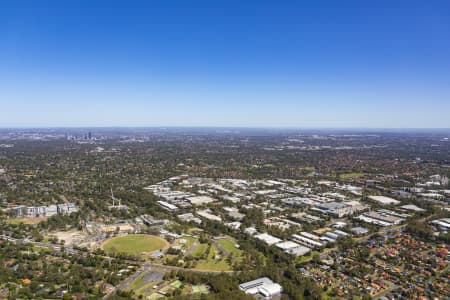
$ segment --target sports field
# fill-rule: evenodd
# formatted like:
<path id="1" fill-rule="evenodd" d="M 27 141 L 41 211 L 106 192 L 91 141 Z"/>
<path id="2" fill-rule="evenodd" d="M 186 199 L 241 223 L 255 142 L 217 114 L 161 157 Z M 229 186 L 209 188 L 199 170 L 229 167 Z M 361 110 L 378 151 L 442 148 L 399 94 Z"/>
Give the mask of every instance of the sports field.
<path id="1" fill-rule="evenodd" d="M 131 235 L 126 235 L 109 239 L 103 243 L 102 247 L 106 252 L 125 253 L 129 254 L 138 255 L 144 252 L 151 252 L 167 248 L 169 245 L 169 243 L 163 239 L 159 237 L 150 235 L 142 234 L 129 234 Z"/>

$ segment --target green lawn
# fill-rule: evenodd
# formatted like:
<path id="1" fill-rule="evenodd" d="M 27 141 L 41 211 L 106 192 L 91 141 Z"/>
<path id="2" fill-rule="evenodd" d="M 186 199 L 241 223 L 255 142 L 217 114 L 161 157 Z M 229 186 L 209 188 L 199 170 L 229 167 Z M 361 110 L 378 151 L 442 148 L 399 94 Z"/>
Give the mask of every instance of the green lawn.
<path id="1" fill-rule="evenodd" d="M 38 217 L 34 218 L 22 218 L 14 219 L 16 218 L 5 219 L 6 223 L 11 224 L 19 224 L 21 223 L 29 225 L 35 225 L 39 223 L 47 220 L 47 217 Z"/>
<path id="2" fill-rule="evenodd" d="M 107 252 L 125 253 L 130 254 L 136 255 L 140 254 L 144 252 L 151 252 L 168 247 L 168 242 L 163 239 L 156 236 L 147 235 L 143 234 L 132 234 L 128 235 L 112 238 L 106 241 L 101 247 Z"/>
<path id="3" fill-rule="evenodd" d="M 228 239 L 221 239 L 217 241 L 219 245 L 225 249 L 227 251 L 231 253 L 236 257 L 238 257 L 242 256 L 243 251 L 237 248 L 236 248 L 235 244 L 236 244 L 234 240 Z"/>
<path id="4" fill-rule="evenodd" d="M 152 294 L 148 297 L 147 296 L 147 300 L 154 300 L 167 298 L 157 293 L 154 293 Z"/>
<path id="5" fill-rule="evenodd" d="M 204 294 L 208 294 L 209 292 L 208 286 L 204 285 L 192 285 L 192 293 L 195 294 L 199 293 Z"/>
<path id="6" fill-rule="evenodd" d="M 221 260 L 216 261 L 215 259 L 215 255 L 218 251 L 214 245 L 212 245 L 207 258 L 206 260 L 199 261 L 196 267 L 196 269 L 206 270 L 219 271 L 225 271 L 232 270 L 230 266 L 223 257 Z"/>
<path id="7" fill-rule="evenodd" d="M 146 272 L 145 272 L 141 274 L 129 285 L 127 289 L 130 290 L 136 290 L 141 287 L 144 283 L 142 280 L 143 277 L 145 276 Z"/>
<path id="8" fill-rule="evenodd" d="M 207 259 L 210 260 L 214 260 L 215 254 L 217 251 L 216 247 L 213 245 L 212 245 L 208 254 Z"/>
<path id="9" fill-rule="evenodd" d="M 196 246 L 192 253 L 192 256 L 197 257 L 201 256 L 206 251 L 208 247 L 208 244 L 200 244 Z"/>
<path id="10" fill-rule="evenodd" d="M 300 168 L 303 170 L 309 172 L 311 172 L 315 171 L 315 167 L 302 167 L 304 168 Z"/>
<path id="11" fill-rule="evenodd" d="M 295 262 L 298 263 L 305 263 L 310 261 L 315 254 L 320 254 L 320 252 L 316 251 L 311 251 L 311 252 L 305 255 L 301 256 L 295 258 Z"/>
<path id="12" fill-rule="evenodd" d="M 137 295 L 141 295 L 146 296 L 152 294 L 154 289 L 152 288 L 159 282 L 148 282 L 143 284 L 136 289 L 134 289 L 134 291 Z"/>
<path id="13" fill-rule="evenodd" d="M 182 282 L 178 280 L 175 281 L 171 283 L 170 282 L 170 286 L 176 288 L 180 288 L 182 286 Z"/>
<path id="14" fill-rule="evenodd" d="M 231 268 L 229 264 L 224 260 L 218 261 L 217 262 L 213 260 L 209 260 L 205 261 L 202 261 L 197 264 L 196 269 L 204 270 L 219 271 L 226 271 L 231 270 Z"/>
<path id="15" fill-rule="evenodd" d="M 357 172 L 353 172 L 351 173 L 344 173 L 339 175 L 340 179 L 347 180 L 347 179 L 351 179 L 359 177 L 364 176 L 364 173 Z"/>
<path id="16" fill-rule="evenodd" d="M 180 239 L 182 239 L 186 240 L 186 243 L 184 245 L 185 249 L 189 249 L 195 241 L 196 239 L 190 236 L 184 236 Z"/>

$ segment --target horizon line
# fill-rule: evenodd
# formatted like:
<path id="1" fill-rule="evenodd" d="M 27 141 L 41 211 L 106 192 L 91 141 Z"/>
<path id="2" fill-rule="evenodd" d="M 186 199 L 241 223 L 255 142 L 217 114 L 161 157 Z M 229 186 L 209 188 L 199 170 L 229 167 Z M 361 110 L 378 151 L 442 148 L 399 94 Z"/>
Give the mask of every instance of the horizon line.
<path id="1" fill-rule="evenodd" d="M 82 125 L 78 126 L 0 126 L 0 130 L 11 129 L 117 129 L 183 129 L 181 128 L 190 129 L 266 129 L 275 130 L 273 129 L 282 130 L 310 130 L 314 129 L 319 130 L 450 130 L 450 127 L 338 127 L 326 126 L 322 127 L 318 126 L 303 126 L 305 127 L 297 126 L 228 126 L 204 125 L 153 125 L 145 126 L 147 125 L 139 126 L 117 125 L 97 126 Z"/>

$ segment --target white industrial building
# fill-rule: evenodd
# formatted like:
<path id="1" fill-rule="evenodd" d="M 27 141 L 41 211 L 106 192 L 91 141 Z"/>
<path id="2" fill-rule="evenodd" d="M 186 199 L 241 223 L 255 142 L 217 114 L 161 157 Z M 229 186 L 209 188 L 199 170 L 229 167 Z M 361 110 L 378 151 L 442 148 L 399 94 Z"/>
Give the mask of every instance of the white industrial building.
<path id="1" fill-rule="evenodd" d="M 308 247 L 319 248 L 321 248 L 325 245 L 322 243 L 309 238 L 307 238 L 301 235 L 293 234 L 292 237 L 293 240 Z"/>
<path id="2" fill-rule="evenodd" d="M 298 247 L 286 250 L 285 252 L 292 255 L 297 256 L 302 256 L 312 251 L 311 250 L 311 249 L 307 247 L 298 245 Z"/>
<path id="3" fill-rule="evenodd" d="M 279 284 L 275 283 L 267 277 L 264 277 L 248 282 L 240 284 L 239 288 L 247 294 L 254 295 L 260 294 L 260 295 L 269 299 L 282 293 L 283 289 Z"/>
<path id="4" fill-rule="evenodd" d="M 391 211 L 385 210 L 379 210 L 377 211 L 371 211 L 361 215 L 357 217 L 359 219 L 365 222 L 370 223 L 381 226 L 389 226 L 398 225 L 405 221 L 405 217 L 409 215 L 407 215 L 399 214 Z"/>
<path id="5" fill-rule="evenodd" d="M 78 207 L 75 204 L 69 203 L 65 204 L 61 204 L 45 206 L 24 206 L 22 205 L 13 207 L 9 209 L 15 217 L 26 217 L 30 218 L 39 217 L 50 217 L 57 214 L 70 214 L 74 212 L 78 211 Z"/>
<path id="6" fill-rule="evenodd" d="M 252 236 L 256 234 L 257 234 L 257 230 L 253 227 L 248 227 L 244 229 L 244 233 Z"/>
<path id="7" fill-rule="evenodd" d="M 211 213 L 211 211 L 207 209 L 208 210 L 197 211 L 196 214 L 202 217 L 212 221 L 216 221 L 221 222 L 222 220 L 222 218 Z"/>
<path id="8" fill-rule="evenodd" d="M 431 221 L 430 223 L 441 228 L 445 230 L 449 230 L 450 228 L 450 218 L 442 218 L 444 219 L 439 219 Z"/>
<path id="9" fill-rule="evenodd" d="M 273 245 L 281 242 L 281 239 L 275 237 L 266 233 L 261 233 L 263 234 L 256 235 L 255 238 L 256 238 L 263 241 L 269 245 Z"/>
<path id="10" fill-rule="evenodd" d="M 202 205 L 214 202 L 217 201 L 213 198 L 208 196 L 195 196 L 191 197 L 188 197 L 187 200 L 193 205 L 199 206 Z"/>
<path id="11" fill-rule="evenodd" d="M 318 241 L 320 238 L 319 236 L 306 232 L 300 232 L 300 236 L 301 235 L 307 238 Z"/>
<path id="12" fill-rule="evenodd" d="M 403 209 L 412 211 L 417 212 L 422 212 L 426 210 L 424 209 L 423 209 L 417 206 L 412 204 L 407 204 L 409 205 L 404 205 L 399 208 L 402 208 Z"/>
<path id="13" fill-rule="evenodd" d="M 380 204 L 385 205 L 396 205 L 401 203 L 401 202 L 395 199 L 389 197 L 383 196 L 368 196 L 369 199 Z"/>
<path id="14" fill-rule="evenodd" d="M 174 205 L 164 201 L 160 200 L 156 202 L 162 207 L 168 210 L 173 211 L 177 210 L 178 208 L 178 207 Z"/>
<path id="15" fill-rule="evenodd" d="M 283 250 L 287 250 L 295 248 L 300 246 L 300 245 L 294 242 L 290 241 L 283 241 L 285 242 L 277 243 L 275 246 L 280 249 Z"/>

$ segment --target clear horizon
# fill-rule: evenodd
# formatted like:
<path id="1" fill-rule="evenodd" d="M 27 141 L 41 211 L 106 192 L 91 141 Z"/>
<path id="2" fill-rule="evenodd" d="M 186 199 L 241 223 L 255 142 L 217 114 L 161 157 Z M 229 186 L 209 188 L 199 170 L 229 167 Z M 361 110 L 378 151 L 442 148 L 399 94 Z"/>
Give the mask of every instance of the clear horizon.
<path id="1" fill-rule="evenodd" d="M 217 2 L 199 1 L 188 3 L 181 1 L 134 1 L 130 4 L 106 1 L 80 1 L 69 3 L 54 1 L 8 1 L 0 4 L 0 128 L 111 127 L 198 127 L 320 129 L 450 129 L 450 4 L 446 1 L 380 1 L 376 3 L 319 1 L 312 3 L 277 3 L 269 1 L 221 1 Z"/>

